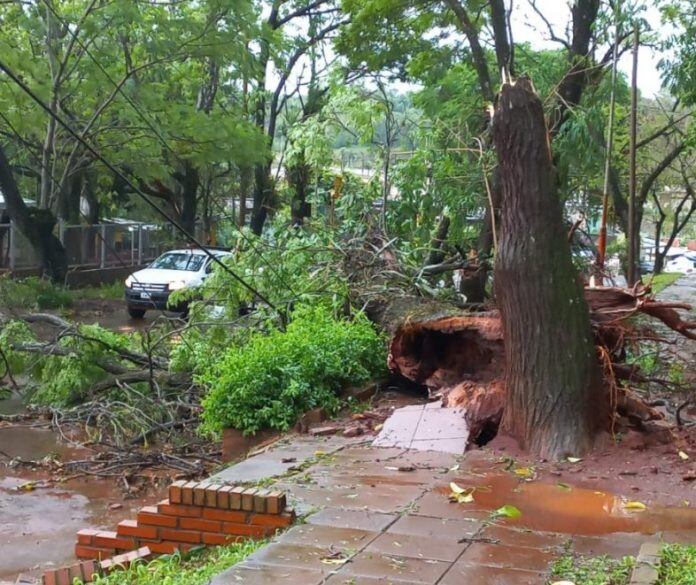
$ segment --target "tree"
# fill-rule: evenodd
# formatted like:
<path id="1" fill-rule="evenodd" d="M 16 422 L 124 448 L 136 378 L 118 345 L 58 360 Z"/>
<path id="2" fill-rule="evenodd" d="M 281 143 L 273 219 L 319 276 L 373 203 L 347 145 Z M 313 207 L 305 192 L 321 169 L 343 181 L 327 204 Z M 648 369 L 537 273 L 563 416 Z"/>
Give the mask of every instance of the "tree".
<path id="1" fill-rule="evenodd" d="M 261 234 L 274 198 L 274 189 L 271 177 L 273 157 L 272 152 L 280 115 L 290 95 L 298 91 L 300 86 L 288 93 L 288 84 L 296 67 L 308 52 L 330 38 L 346 21 L 332 0 L 301 0 L 292 4 L 278 0 L 273 0 L 267 17 L 261 27 L 258 52 L 252 55 L 256 73 L 253 118 L 257 128 L 265 134 L 269 152 L 262 161 L 254 165 L 254 182 L 253 205 L 250 227 L 254 233 Z M 270 79 L 268 74 L 271 63 L 276 66 L 277 77 L 270 90 L 266 90 Z M 302 34 L 303 23 L 310 23 L 308 34 Z"/>
<path id="2" fill-rule="evenodd" d="M 528 78 L 520 78 L 517 82 L 504 84 L 497 100 L 492 125 L 492 134 L 500 168 L 501 190 L 501 213 L 500 236 L 495 266 L 495 288 L 504 328 L 507 396 L 502 428 L 518 439 L 522 446 L 544 457 L 555 458 L 586 452 L 591 448 L 595 433 L 602 427 L 604 414 L 601 379 L 592 339 L 588 309 L 572 261 L 558 193 L 549 140 L 542 105 Z"/>

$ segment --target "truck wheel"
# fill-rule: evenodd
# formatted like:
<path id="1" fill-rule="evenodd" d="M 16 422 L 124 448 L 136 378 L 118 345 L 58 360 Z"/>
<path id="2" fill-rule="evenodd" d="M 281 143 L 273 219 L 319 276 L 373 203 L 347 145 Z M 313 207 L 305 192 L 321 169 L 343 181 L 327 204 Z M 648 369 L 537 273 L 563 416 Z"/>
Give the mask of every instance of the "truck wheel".
<path id="1" fill-rule="evenodd" d="M 129 306 L 127 309 L 128 311 L 129 316 L 134 319 L 142 319 L 144 316 L 147 310 L 134 308 Z"/>

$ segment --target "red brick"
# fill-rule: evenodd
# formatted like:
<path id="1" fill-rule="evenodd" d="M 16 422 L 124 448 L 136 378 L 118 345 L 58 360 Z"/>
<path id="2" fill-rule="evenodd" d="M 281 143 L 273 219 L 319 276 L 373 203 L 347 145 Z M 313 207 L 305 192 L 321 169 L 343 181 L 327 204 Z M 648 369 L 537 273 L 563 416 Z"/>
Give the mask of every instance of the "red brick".
<path id="1" fill-rule="evenodd" d="M 77 532 L 77 543 L 83 545 L 91 545 L 93 538 L 99 531 L 91 529 L 83 529 Z"/>
<path id="2" fill-rule="evenodd" d="M 266 514 L 252 514 L 249 519 L 250 523 L 254 525 L 281 528 L 291 525 L 294 521 L 294 514 L 283 513 L 278 515 Z"/>
<path id="3" fill-rule="evenodd" d="M 218 521 L 194 518 L 182 518 L 180 521 L 180 528 L 186 530 L 194 530 L 204 532 L 220 532 L 222 528 L 222 523 Z"/>
<path id="4" fill-rule="evenodd" d="M 128 536 L 138 538 L 156 539 L 158 535 L 157 527 L 145 525 L 140 526 L 137 521 L 131 520 L 124 520 L 118 524 L 117 529 L 118 536 Z"/>
<path id="5" fill-rule="evenodd" d="M 180 543 L 168 542 L 143 542 L 152 552 L 156 554 L 172 554 L 179 550 L 187 550 L 186 546 Z"/>
<path id="6" fill-rule="evenodd" d="M 271 514 L 278 514 L 282 513 L 287 505 L 286 499 L 286 495 L 282 492 L 278 491 L 271 491 L 267 498 L 267 506 L 266 513 Z"/>
<path id="7" fill-rule="evenodd" d="M 98 573 L 97 563 L 93 560 L 80 563 L 81 578 L 85 583 L 92 581 L 94 576 Z"/>
<path id="8" fill-rule="evenodd" d="M 218 534 L 216 533 L 202 533 L 202 540 L 203 544 L 215 546 L 225 545 L 245 539 L 239 536 Z"/>
<path id="9" fill-rule="evenodd" d="M 75 556 L 80 559 L 93 559 L 98 560 L 109 557 L 113 555 L 113 550 L 104 548 L 98 548 L 89 546 L 81 545 L 76 545 L 75 550 Z"/>
<path id="10" fill-rule="evenodd" d="M 247 536 L 260 538 L 266 535 L 266 531 L 264 527 L 247 524 L 227 523 L 223 523 L 223 531 L 225 534 L 229 534 L 241 536 Z"/>
<path id="11" fill-rule="evenodd" d="M 253 499 L 253 511 L 256 513 L 262 513 L 262 514 L 266 512 L 266 500 L 269 494 L 268 490 L 262 489 L 256 492 Z"/>
<path id="12" fill-rule="evenodd" d="M 104 531 L 94 536 L 93 541 L 93 545 L 98 547 L 110 548 L 120 550 L 130 550 L 136 547 L 134 539 L 130 538 L 119 537 L 116 532 Z"/>
<path id="13" fill-rule="evenodd" d="M 202 515 L 204 519 L 211 520 L 221 521 L 225 522 L 244 523 L 248 522 L 248 514 L 245 512 L 214 509 L 204 509 Z"/>
<path id="14" fill-rule="evenodd" d="M 196 544 L 201 542 L 201 536 L 200 532 L 194 531 L 175 530 L 163 528 L 160 531 L 160 538 L 164 541 L 168 541 L 188 543 Z"/>
<path id="15" fill-rule="evenodd" d="M 56 572 L 56 579 L 57 585 L 72 585 L 72 581 L 69 568 L 59 568 Z"/>
<path id="16" fill-rule="evenodd" d="M 182 491 L 187 482 L 179 480 L 175 482 L 170 485 L 169 490 L 169 499 L 172 504 L 182 504 Z"/>
<path id="17" fill-rule="evenodd" d="M 245 489 L 241 487 L 234 487 L 230 493 L 230 510 L 242 510 L 242 495 Z"/>
<path id="18" fill-rule="evenodd" d="M 242 494 L 242 510 L 247 511 L 253 511 L 254 507 L 254 496 L 258 490 L 254 488 L 244 490 Z"/>
<path id="19" fill-rule="evenodd" d="M 177 526 L 178 519 L 173 516 L 166 516 L 159 513 L 157 507 L 144 507 L 139 512 L 137 516 L 137 520 L 140 525 L 159 526 L 169 527 L 172 528 Z"/>
<path id="20" fill-rule="evenodd" d="M 42 585 L 57 585 L 57 579 L 56 570 L 48 570 L 43 574 L 42 579 Z"/>
<path id="21" fill-rule="evenodd" d="M 202 508 L 197 506 L 193 506 L 169 504 L 159 504 L 158 509 L 159 513 L 167 516 L 188 517 L 200 517 L 202 514 Z"/>
<path id="22" fill-rule="evenodd" d="M 232 490 L 232 486 L 222 486 L 217 492 L 217 498 L 216 507 L 220 509 L 227 510 L 230 508 L 230 493 Z"/>
<path id="23" fill-rule="evenodd" d="M 190 482 L 186 483 L 182 489 L 182 499 L 181 503 L 185 505 L 193 505 L 193 489 L 197 486 L 197 482 Z"/>
<path id="24" fill-rule="evenodd" d="M 217 507 L 217 491 L 223 487 L 219 485 L 211 485 L 206 489 L 206 493 L 205 506 L 210 507 Z"/>
<path id="25" fill-rule="evenodd" d="M 193 493 L 193 506 L 204 506 L 206 501 L 206 489 L 210 486 L 209 482 L 201 482 L 194 488 Z"/>

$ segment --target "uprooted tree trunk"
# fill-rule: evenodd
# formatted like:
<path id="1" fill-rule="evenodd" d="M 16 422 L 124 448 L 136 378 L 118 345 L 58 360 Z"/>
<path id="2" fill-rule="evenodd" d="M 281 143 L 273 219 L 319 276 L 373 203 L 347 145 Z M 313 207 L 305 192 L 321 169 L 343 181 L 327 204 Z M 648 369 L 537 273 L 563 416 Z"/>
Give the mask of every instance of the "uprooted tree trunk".
<path id="1" fill-rule="evenodd" d="M 587 452 L 592 446 L 595 435 L 609 420 L 608 402 L 602 387 L 601 373 L 592 340 L 589 314 L 572 260 L 558 195 L 549 141 L 542 104 L 528 79 L 522 77 L 516 83 L 504 84 L 497 99 L 492 126 L 492 133 L 499 163 L 502 192 L 500 235 L 495 267 L 495 290 L 504 330 L 506 362 L 506 404 L 501 427 L 520 442 L 521 446 L 541 456 L 552 458 Z"/>

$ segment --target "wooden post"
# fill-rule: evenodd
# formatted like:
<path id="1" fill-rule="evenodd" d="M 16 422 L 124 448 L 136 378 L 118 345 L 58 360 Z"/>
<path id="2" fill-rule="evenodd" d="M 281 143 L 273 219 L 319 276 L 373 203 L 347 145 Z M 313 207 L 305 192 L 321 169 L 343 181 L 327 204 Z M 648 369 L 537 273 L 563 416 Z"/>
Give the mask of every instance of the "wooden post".
<path id="1" fill-rule="evenodd" d="M 606 148 L 602 206 L 602 212 L 600 228 L 598 240 L 598 255 L 596 264 L 598 269 L 598 273 L 597 277 L 600 285 L 602 283 L 606 254 L 607 226 L 609 194 L 609 182 L 614 132 L 615 94 L 617 75 L 618 47 L 620 35 L 619 24 L 619 4 L 617 1 L 615 12 L 615 36 L 613 50 L 611 83 L 610 106 L 607 134 L 607 143 Z"/>
<path id="2" fill-rule="evenodd" d="M 101 231 L 100 262 L 100 268 L 105 268 L 106 260 L 106 224 L 101 224 Z"/>
<path id="3" fill-rule="evenodd" d="M 627 277 L 628 285 L 632 287 L 641 275 L 636 266 L 640 258 L 639 245 L 639 236 L 636 232 L 636 213 L 635 207 L 636 187 L 636 153 L 637 131 L 637 87 L 639 36 L 638 24 L 634 21 L 633 50 L 633 63 L 631 89 L 630 143 L 629 186 L 628 227 L 628 270 Z"/>
<path id="4" fill-rule="evenodd" d="M 9 266 L 11 271 L 15 269 L 17 260 L 17 252 L 16 229 L 16 225 L 14 220 L 10 220 L 9 237 Z"/>

